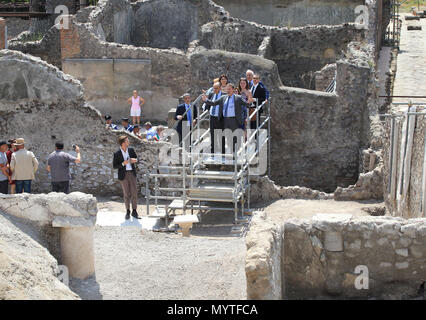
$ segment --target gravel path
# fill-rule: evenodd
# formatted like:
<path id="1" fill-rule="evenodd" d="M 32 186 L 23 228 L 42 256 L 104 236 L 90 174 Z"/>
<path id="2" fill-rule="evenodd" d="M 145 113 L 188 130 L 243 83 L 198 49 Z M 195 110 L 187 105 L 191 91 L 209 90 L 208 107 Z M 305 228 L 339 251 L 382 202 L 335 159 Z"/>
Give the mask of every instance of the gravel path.
<path id="1" fill-rule="evenodd" d="M 91 300 L 102 299 L 122 300 L 145 299 L 233 299 L 240 300 L 246 298 L 245 257 L 246 253 L 245 238 L 231 233 L 232 216 L 228 214 L 208 214 L 202 219 L 203 223 L 194 227 L 189 238 L 183 238 L 181 234 L 167 233 L 157 233 L 130 226 L 123 227 L 117 226 L 111 227 L 95 226 L 95 250 L 96 276 L 83 281 L 71 278 L 70 288 L 82 298 Z M 272 202 L 262 209 L 274 220 L 280 223 L 292 217 L 309 218 L 318 213 L 350 213 L 356 215 L 367 215 L 363 208 L 384 207 L 382 202 L 351 202 L 327 200 L 304 200 L 289 199 Z M 124 212 L 124 205 L 119 201 L 111 201 L 107 199 L 98 199 L 98 209 Z M 142 205 L 138 211 L 142 215 L 146 215 L 145 209 Z"/>
<path id="2" fill-rule="evenodd" d="M 155 233 L 141 230 L 135 227 L 104 227 L 96 226 L 95 239 L 96 276 L 83 281 L 71 278 L 70 287 L 84 299 L 112 299 L 116 300 L 149 299 L 246 299 L 246 284 L 244 266 L 244 261 L 246 252 L 244 238 L 235 237 L 217 238 L 192 236 L 184 239 L 180 234 Z"/>

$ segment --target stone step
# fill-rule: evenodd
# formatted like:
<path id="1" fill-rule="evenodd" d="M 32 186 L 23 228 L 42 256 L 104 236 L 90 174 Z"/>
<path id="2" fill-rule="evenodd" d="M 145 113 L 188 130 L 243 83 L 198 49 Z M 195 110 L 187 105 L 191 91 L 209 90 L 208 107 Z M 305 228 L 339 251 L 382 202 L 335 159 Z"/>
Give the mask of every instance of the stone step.
<path id="1" fill-rule="evenodd" d="M 155 210 L 148 216 L 150 217 L 159 218 L 163 218 L 167 216 L 165 207 L 159 206 L 157 206 Z"/>

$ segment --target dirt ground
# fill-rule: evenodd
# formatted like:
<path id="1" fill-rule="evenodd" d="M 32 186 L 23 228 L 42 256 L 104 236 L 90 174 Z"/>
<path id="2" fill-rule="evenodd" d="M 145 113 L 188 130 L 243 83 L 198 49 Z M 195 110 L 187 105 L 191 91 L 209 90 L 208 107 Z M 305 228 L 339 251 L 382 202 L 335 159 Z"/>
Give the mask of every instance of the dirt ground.
<path id="1" fill-rule="evenodd" d="M 212 213 L 202 219 L 202 223 L 193 228 L 191 237 L 183 238 L 181 234 L 152 232 L 129 226 L 123 227 L 109 227 L 95 226 L 95 245 L 96 275 L 84 281 L 71 279 L 69 287 L 84 299 L 130 300 L 140 299 L 246 299 L 245 257 L 246 251 L 244 234 L 231 234 L 232 215 L 228 213 Z M 355 215 L 367 215 L 361 208 L 383 206 L 380 202 L 336 202 L 332 200 L 301 200 L 289 199 L 276 201 L 272 203 L 259 205 L 259 210 L 264 210 L 273 220 L 282 222 L 292 217 L 308 218 L 317 213 L 351 213 Z M 107 198 L 98 199 L 98 208 L 111 211 L 122 211 L 124 216 L 124 204 L 118 199 L 113 201 Z M 146 208 L 142 199 L 138 211 L 140 215 L 146 215 Z"/>
<path id="2" fill-rule="evenodd" d="M 335 214 L 339 213 L 346 214 L 351 214 L 355 216 L 369 215 L 369 213 L 362 209 L 384 208 L 384 203 L 377 201 L 345 201 L 323 200 L 311 200 L 289 199 L 284 200 L 278 200 L 266 206 L 264 210 L 269 218 L 277 222 L 284 222 L 284 221 L 292 218 L 309 219 L 314 215 L 320 213 L 330 213 Z"/>

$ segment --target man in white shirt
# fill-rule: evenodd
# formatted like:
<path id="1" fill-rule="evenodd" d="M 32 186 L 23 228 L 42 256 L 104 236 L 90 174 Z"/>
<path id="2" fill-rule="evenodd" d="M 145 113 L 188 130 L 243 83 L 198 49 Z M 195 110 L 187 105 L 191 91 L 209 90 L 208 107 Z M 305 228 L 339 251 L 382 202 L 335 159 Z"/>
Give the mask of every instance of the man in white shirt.
<path id="1" fill-rule="evenodd" d="M 119 137 L 118 142 L 121 148 L 116 152 L 114 153 L 113 164 L 113 168 L 118 170 L 118 178 L 123 190 L 123 197 L 125 202 L 126 210 L 126 214 L 125 218 L 128 219 L 130 218 L 130 203 L 132 206 L 132 211 L 131 215 L 136 219 L 140 219 L 136 210 L 137 210 L 138 194 L 137 190 L 136 169 L 137 157 L 136 153 L 133 148 L 129 148 L 130 143 L 127 136 L 124 135 Z"/>

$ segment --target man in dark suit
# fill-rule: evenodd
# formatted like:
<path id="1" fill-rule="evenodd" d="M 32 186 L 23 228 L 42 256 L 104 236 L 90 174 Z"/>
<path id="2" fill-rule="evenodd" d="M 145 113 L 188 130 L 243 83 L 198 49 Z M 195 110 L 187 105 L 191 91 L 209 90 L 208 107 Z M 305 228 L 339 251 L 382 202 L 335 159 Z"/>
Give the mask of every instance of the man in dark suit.
<path id="1" fill-rule="evenodd" d="M 219 105 L 219 120 L 223 120 L 223 128 L 233 131 L 239 128 L 241 128 L 245 120 L 243 114 L 243 106 L 249 107 L 254 100 L 251 97 L 247 102 L 239 95 L 234 94 L 234 85 L 231 83 L 227 83 L 227 95 L 224 95 L 217 99 L 213 101 L 208 99 L 205 94 L 201 97 L 207 106 L 214 106 Z M 235 142 L 233 144 L 235 147 Z"/>
<path id="2" fill-rule="evenodd" d="M 253 85 L 251 88 L 251 90 L 253 98 L 258 100 L 258 105 L 261 105 L 267 98 L 266 89 L 262 83 L 261 85 L 259 74 L 254 74 L 253 77 Z M 252 119 L 250 123 L 250 128 L 252 129 L 256 129 L 256 117 L 260 116 L 264 108 L 263 106 Z M 254 105 L 252 108 L 256 107 Z M 259 123 L 260 125 L 260 120 Z"/>
<path id="3" fill-rule="evenodd" d="M 189 93 L 183 94 L 184 103 L 177 106 L 174 119 L 178 121 L 176 129 L 179 135 L 179 143 L 183 142 L 182 141 L 182 127 L 185 126 L 185 131 L 186 135 L 191 129 L 193 124 L 195 124 L 195 120 L 197 116 L 197 110 L 196 106 L 192 106 L 191 101 L 191 97 Z"/>
<path id="4" fill-rule="evenodd" d="M 210 115 L 210 126 L 211 148 L 211 154 L 220 152 L 220 146 L 218 142 L 219 138 L 215 139 L 215 132 L 217 136 L 219 132 L 214 130 L 220 130 L 220 132 L 224 128 L 222 119 L 220 119 L 219 114 L 220 105 L 215 105 L 210 107 L 209 111 Z M 213 101 L 219 99 L 222 95 L 220 82 L 214 83 L 212 92 L 208 95 L 208 99 Z M 204 112 L 208 106 L 204 103 L 203 108 Z"/>
<path id="5" fill-rule="evenodd" d="M 126 214 L 125 218 L 128 219 L 130 218 L 130 201 L 132 205 L 132 216 L 137 219 L 140 219 L 136 210 L 137 208 L 137 192 L 136 169 L 135 163 L 137 163 L 137 157 L 136 153 L 133 148 L 129 148 L 129 141 L 127 136 L 124 135 L 119 137 L 118 142 L 121 148 L 116 152 L 114 153 L 113 162 L 113 168 L 118 170 L 118 178 L 123 190 L 123 195 L 125 203 L 126 209 Z"/>

